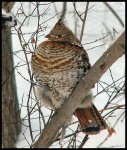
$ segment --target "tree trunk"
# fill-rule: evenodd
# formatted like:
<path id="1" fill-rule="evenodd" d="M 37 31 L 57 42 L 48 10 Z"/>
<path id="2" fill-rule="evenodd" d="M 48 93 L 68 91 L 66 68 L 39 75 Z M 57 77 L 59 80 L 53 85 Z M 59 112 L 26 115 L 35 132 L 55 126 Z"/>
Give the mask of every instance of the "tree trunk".
<path id="1" fill-rule="evenodd" d="M 5 148 L 11 148 L 15 147 L 15 143 L 17 139 L 18 135 L 20 131 L 20 121 L 19 123 L 20 117 L 19 106 L 17 97 L 16 84 L 14 72 L 13 57 L 12 52 L 11 31 L 9 27 L 5 27 L 7 28 L 2 28 L 2 147 Z"/>

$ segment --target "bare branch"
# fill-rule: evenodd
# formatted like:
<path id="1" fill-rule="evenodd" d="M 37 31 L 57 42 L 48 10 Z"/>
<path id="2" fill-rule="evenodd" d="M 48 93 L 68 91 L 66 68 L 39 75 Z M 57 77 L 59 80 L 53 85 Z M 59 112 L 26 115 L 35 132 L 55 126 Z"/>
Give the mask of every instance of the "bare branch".
<path id="1" fill-rule="evenodd" d="M 107 2 L 103 2 L 110 10 L 118 20 L 122 27 L 124 27 L 124 23 L 123 22 L 116 12 Z"/>
<path id="2" fill-rule="evenodd" d="M 95 148 L 100 148 L 109 137 L 108 135 L 103 141 L 104 142 L 102 142 Z M 113 127 L 114 128 L 118 122 L 125 113 L 124 111 L 120 116 L 115 123 Z"/>
<path id="3" fill-rule="evenodd" d="M 120 109 L 121 107 L 125 107 L 125 104 L 121 104 L 123 105 L 112 106 L 114 107 L 108 107 L 101 110 L 98 112 L 103 112 L 101 111 L 112 109 L 114 108 L 117 109 L 115 108 Z"/>
<path id="4" fill-rule="evenodd" d="M 62 13 L 60 17 L 60 19 L 64 19 L 65 18 L 66 10 L 67 3 L 65 2 L 63 2 L 63 8 Z"/>
<path id="5" fill-rule="evenodd" d="M 83 20 L 79 14 L 76 8 L 76 3 L 74 1 L 73 5 L 76 13 L 81 20 L 82 22 Z"/>
<path id="6" fill-rule="evenodd" d="M 86 6 L 86 10 L 84 16 L 82 27 L 80 38 L 80 43 L 82 40 L 83 34 L 85 25 L 87 13 L 88 11 L 89 2 L 87 2 Z"/>
<path id="7" fill-rule="evenodd" d="M 81 144 L 80 144 L 79 148 L 82 148 L 86 142 L 87 142 L 89 138 L 88 139 L 88 135 L 86 135 L 83 139 Z"/>
<path id="8" fill-rule="evenodd" d="M 122 31 L 116 38 L 112 43 L 108 49 L 94 65 L 85 76 L 83 81 L 82 79 L 76 87 L 69 99 L 66 101 L 58 111 L 56 115 L 52 117 L 51 121 L 47 124 L 43 131 L 38 140 L 34 145 L 34 148 L 47 148 L 51 146 L 53 142 L 55 136 L 62 126 L 72 115 L 74 111 L 77 107 L 81 101 L 90 90 L 94 86 L 96 82 L 98 82 L 101 77 L 114 62 L 124 54 L 125 48 L 125 27 Z M 96 77 L 95 75 L 96 73 Z"/>
<path id="9" fill-rule="evenodd" d="M 88 42 L 81 45 L 83 45 L 90 44 L 96 42 L 105 38 L 110 35 L 107 35 L 103 37 L 95 40 L 92 42 Z"/>

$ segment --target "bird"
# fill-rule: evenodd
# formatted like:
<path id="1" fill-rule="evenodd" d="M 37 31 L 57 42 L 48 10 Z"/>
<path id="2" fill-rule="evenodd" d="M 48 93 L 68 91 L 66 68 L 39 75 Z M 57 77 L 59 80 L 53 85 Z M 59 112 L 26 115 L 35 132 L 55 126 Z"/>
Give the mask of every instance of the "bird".
<path id="1" fill-rule="evenodd" d="M 60 108 L 65 101 L 69 98 L 76 86 L 89 70 L 91 66 L 88 54 L 87 53 L 79 40 L 72 31 L 68 28 L 63 19 L 59 19 L 58 21 L 47 35 L 45 36 L 47 39 L 38 45 L 34 52 L 32 53 L 31 62 L 31 70 L 36 81 L 37 85 L 36 90 L 37 98 L 40 104 L 46 107 L 51 108 L 55 113 Z M 73 114 L 76 116 L 80 124 L 81 130 L 84 133 L 90 135 L 95 135 L 100 133 L 100 131 L 108 128 L 108 125 L 99 112 L 93 102 L 94 97 L 91 90 L 85 97 L 83 102 L 77 107 Z"/>

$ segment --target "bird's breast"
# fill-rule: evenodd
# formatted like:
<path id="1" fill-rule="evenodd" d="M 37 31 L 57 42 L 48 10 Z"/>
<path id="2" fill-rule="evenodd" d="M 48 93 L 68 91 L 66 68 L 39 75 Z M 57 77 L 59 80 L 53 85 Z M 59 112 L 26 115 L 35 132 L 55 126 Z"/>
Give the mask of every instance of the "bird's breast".
<path id="1" fill-rule="evenodd" d="M 34 77 L 37 81 L 38 82 L 50 82 L 51 78 L 57 77 L 58 80 L 64 78 L 65 75 L 68 78 L 70 78 L 70 81 L 74 79 L 74 77 L 72 77 L 76 74 L 75 78 L 79 78 L 78 77 L 83 75 L 83 63 L 82 58 L 80 54 L 81 54 L 83 50 L 77 46 L 75 46 L 68 44 L 57 42 L 45 41 L 39 45 L 35 51 L 32 56 L 31 67 L 32 65 L 32 70 Z M 65 74 L 62 77 L 61 73 Z"/>

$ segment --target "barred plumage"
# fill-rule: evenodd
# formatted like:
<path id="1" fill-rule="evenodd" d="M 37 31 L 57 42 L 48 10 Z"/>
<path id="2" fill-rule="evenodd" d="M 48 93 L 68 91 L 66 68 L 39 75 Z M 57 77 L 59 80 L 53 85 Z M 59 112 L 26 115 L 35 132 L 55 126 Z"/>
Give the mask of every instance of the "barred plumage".
<path id="1" fill-rule="evenodd" d="M 67 99 L 78 82 L 80 80 L 90 67 L 89 60 L 87 63 L 83 63 L 82 58 L 83 56 L 88 54 L 82 48 L 75 45 L 72 45 L 68 43 L 67 44 L 59 42 L 45 41 L 39 45 L 34 53 L 33 52 L 32 59 L 32 63 L 31 61 L 33 75 L 36 80 L 40 85 L 44 84 L 48 84 L 46 85 L 55 92 L 52 95 L 56 100 L 53 100 L 53 104 L 54 104 L 56 109 L 58 109 L 64 101 L 64 99 Z M 60 102 L 57 106 L 56 101 L 57 99 L 58 102 L 60 98 L 62 102 Z"/>
<path id="2" fill-rule="evenodd" d="M 91 66 L 89 62 L 88 54 L 87 53 L 77 38 L 65 25 L 62 20 L 59 20 L 54 27 L 47 36 L 50 40 L 45 41 L 38 45 L 37 49 L 33 53 L 31 61 L 31 66 L 34 77 L 39 85 L 37 88 L 37 96 L 39 100 L 39 102 L 46 106 L 51 108 L 55 111 L 57 111 L 57 109 L 61 107 L 65 100 L 69 98 L 69 97 L 73 91 L 77 84 L 87 72 L 90 68 Z M 87 133 L 88 134 L 96 134 L 100 132 L 100 130 L 106 129 L 107 125 L 101 116 L 96 108 L 92 103 L 93 96 L 89 92 L 88 94 L 85 98 L 84 103 L 83 103 L 79 106 L 77 106 L 77 108 L 74 114 L 78 119 L 81 125 L 83 132 Z"/>

